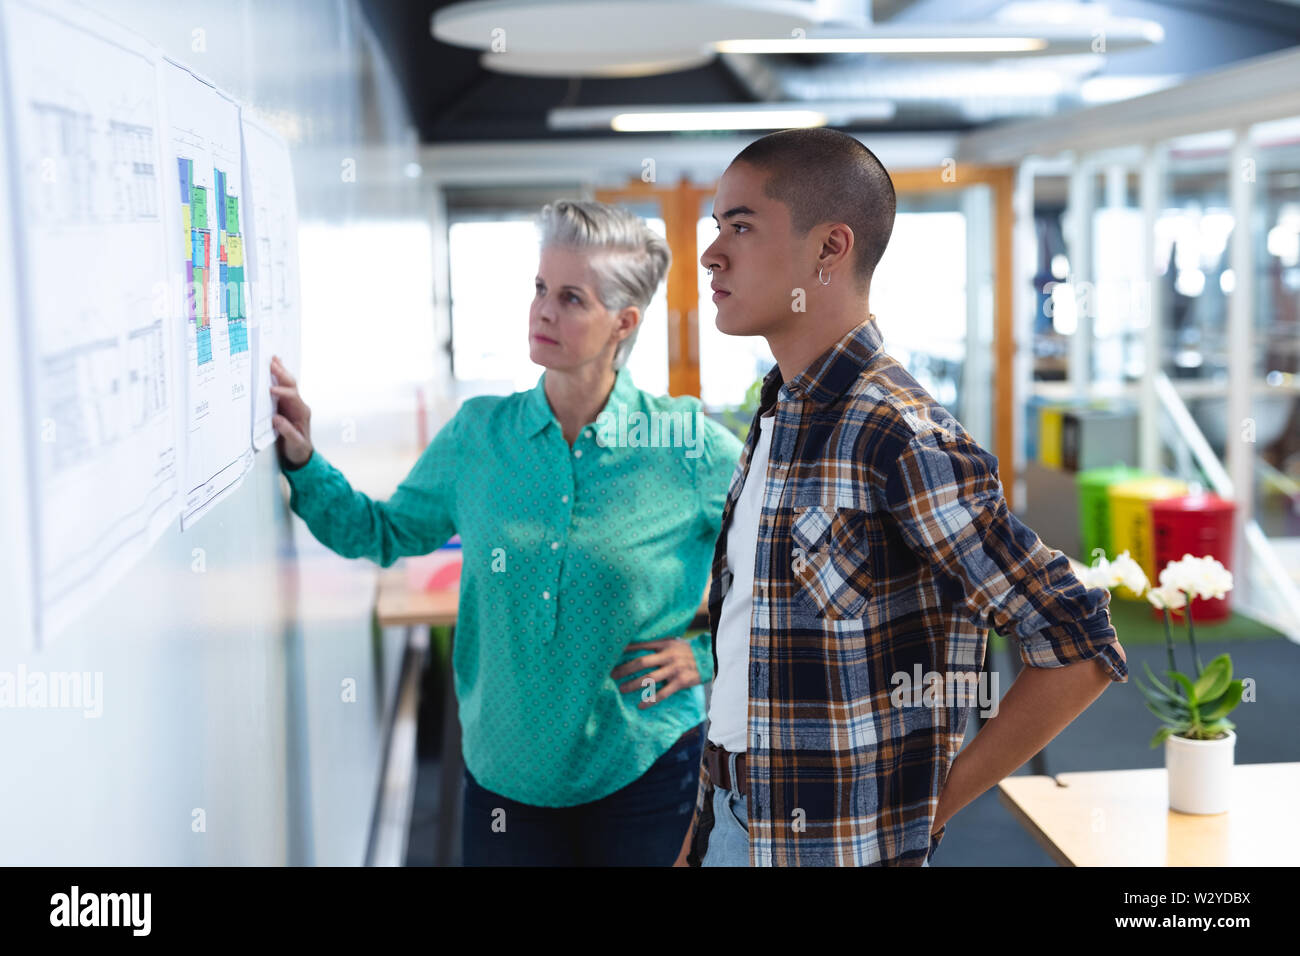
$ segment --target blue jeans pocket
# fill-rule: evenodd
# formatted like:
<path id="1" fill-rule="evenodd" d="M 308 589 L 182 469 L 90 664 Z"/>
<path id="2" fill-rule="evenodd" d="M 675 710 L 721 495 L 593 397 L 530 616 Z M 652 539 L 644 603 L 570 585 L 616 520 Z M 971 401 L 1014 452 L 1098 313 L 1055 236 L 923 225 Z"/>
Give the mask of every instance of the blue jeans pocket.
<path id="1" fill-rule="evenodd" d="M 730 791 L 728 796 L 727 807 L 733 819 L 738 826 L 747 833 L 747 803 L 744 797 L 734 791 Z M 739 807 L 740 813 L 736 812 Z"/>
<path id="2" fill-rule="evenodd" d="M 747 813 L 739 796 L 733 792 L 714 788 L 709 801 L 717 806 L 713 810 L 715 823 L 701 864 L 706 867 L 746 867 L 750 865 L 749 854 L 749 841 L 747 829 Z"/>

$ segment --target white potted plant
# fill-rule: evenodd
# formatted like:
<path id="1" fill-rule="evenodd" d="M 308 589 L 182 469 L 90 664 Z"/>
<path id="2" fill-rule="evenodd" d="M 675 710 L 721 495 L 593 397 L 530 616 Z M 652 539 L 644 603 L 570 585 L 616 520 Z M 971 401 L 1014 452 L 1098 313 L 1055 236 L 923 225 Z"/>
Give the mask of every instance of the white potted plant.
<path id="1" fill-rule="evenodd" d="M 1160 575 L 1160 587 L 1149 590 L 1148 601 L 1164 611 L 1170 684 L 1162 685 L 1146 667 L 1150 688 L 1138 683 L 1147 705 L 1164 724 L 1153 738 L 1152 747 L 1164 740 L 1171 809 L 1192 814 L 1224 813 L 1230 805 L 1235 743 L 1235 725 L 1226 717 L 1241 701 L 1243 682 L 1232 678 L 1231 656 L 1222 653 L 1203 668 L 1195 641 L 1192 607 L 1195 599 L 1222 598 L 1233 586 L 1231 573 L 1215 558 L 1186 555 L 1180 561 L 1170 562 Z M 1192 677 L 1176 669 L 1169 612 L 1184 608 L 1194 672 Z"/>
<path id="2" fill-rule="evenodd" d="M 1180 561 L 1170 562 L 1160 574 L 1160 587 L 1150 588 L 1144 574 L 1126 552 L 1109 564 L 1104 557 L 1084 574 L 1087 586 L 1113 587 L 1122 583 L 1164 612 L 1169 684 L 1162 684 L 1144 663 L 1151 688 L 1136 682 L 1148 708 L 1163 724 L 1151 740 L 1152 748 L 1164 742 L 1170 808 L 1183 813 L 1210 814 L 1225 812 L 1230 804 L 1235 741 L 1234 724 L 1226 717 L 1241 701 L 1243 681 L 1233 679 L 1230 655 L 1224 653 L 1202 667 L 1195 641 L 1192 606 L 1195 599 L 1222 598 L 1233 586 L 1231 572 L 1211 556 L 1196 558 L 1187 553 Z M 1194 672 L 1192 676 L 1177 670 L 1169 613 L 1184 608 Z"/>

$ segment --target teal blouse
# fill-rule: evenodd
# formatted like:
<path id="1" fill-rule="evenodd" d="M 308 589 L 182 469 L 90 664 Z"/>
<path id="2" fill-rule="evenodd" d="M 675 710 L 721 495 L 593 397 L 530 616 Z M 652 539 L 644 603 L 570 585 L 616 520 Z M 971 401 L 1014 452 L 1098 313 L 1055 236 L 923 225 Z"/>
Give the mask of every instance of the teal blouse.
<path id="1" fill-rule="evenodd" d="M 569 806 L 601 799 L 637 779 L 686 731 L 705 719 L 703 688 L 696 685 L 640 710 L 642 687 L 623 694 L 609 672 L 638 655 L 623 653 L 630 643 L 683 635 L 703 597 L 728 488 L 742 447 L 732 433 L 703 414 L 697 398 L 652 396 L 636 388 L 624 367 L 600 416 L 568 445 L 543 390 L 545 374 L 531 391 L 468 399 L 432 441 L 390 499 L 379 503 L 352 489 L 344 476 L 316 451 L 301 468 L 284 470 L 291 487 L 290 504 L 318 540 L 343 557 L 365 557 L 387 568 L 400 556 L 429 554 L 459 532 L 464 556 L 453 664 L 466 767 L 483 787 L 513 800 L 539 806 Z M 702 680 L 714 679 L 709 632 L 691 639 Z"/>

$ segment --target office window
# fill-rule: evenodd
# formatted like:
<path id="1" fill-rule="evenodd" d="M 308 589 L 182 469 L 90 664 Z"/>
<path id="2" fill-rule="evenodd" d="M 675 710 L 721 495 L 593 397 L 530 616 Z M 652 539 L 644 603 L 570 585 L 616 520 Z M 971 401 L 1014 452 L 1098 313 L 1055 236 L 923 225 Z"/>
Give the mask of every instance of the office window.
<path id="1" fill-rule="evenodd" d="M 775 363 L 765 339 L 760 336 L 730 336 L 718 330 L 716 324 L 717 310 L 712 300 L 711 277 L 701 265 L 698 271 L 698 322 L 700 355 L 701 400 L 708 409 L 737 409 L 744 403 L 747 391 L 756 380 L 760 380 Z M 705 200 L 705 214 L 697 222 L 697 257 L 717 239 L 717 225 L 711 216 L 712 199 Z M 749 417 L 745 417 L 744 425 L 749 425 Z"/>
<path id="2" fill-rule="evenodd" d="M 529 357 L 528 320 L 538 263 L 539 248 L 534 214 L 454 222 L 449 231 L 453 365 L 458 395 L 501 394 L 533 388 L 545 369 L 533 363 Z M 667 392 L 667 325 L 664 283 L 648 307 L 627 366 L 637 387 L 654 394 Z M 662 236 L 664 221 L 647 217 L 648 225 Z"/>
<path id="3" fill-rule="evenodd" d="M 870 293 L 870 310 L 876 315 L 888 352 L 904 365 L 934 397 L 957 414 L 961 412 L 958 401 L 966 355 L 967 315 L 966 288 L 966 217 L 959 211 L 913 212 L 899 211 L 889 245 L 877 271 Z M 744 403 L 747 389 L 776 364 L 764 337 L 728 336 L 717 329 L 709 274 L 701 268 L 699 284 L 699 328 L 702 401 L 711 409 L 736 409 Z M 716 223 L 707 215 L 698 221 L 697 240 L 701 252 L 716 240 Z"/>
<path id="4" fill-rule="evenodd" d="M 871 312 L 875 314 L 888 353 L 904 366 L 931 395 L 955 415 L 963 415 L 958 401 L 966 355 L 967 316 L 966 285 L 967 276 L 966 217 L 959 211 L 898 212 L 888 245 L 872 281 L 869 300 Z"/>
<path id="5" fill-rule="evenodd" d="M 357 414 L 405 400 L 414 384 L 427 382 L 436 367 L 432 297 L 433 279 L 432 232 L 425 220 L 374 220 L 343 223 L 302 222 L 299 229 L 303 384 L 304 396 L 320 420 Z"/>

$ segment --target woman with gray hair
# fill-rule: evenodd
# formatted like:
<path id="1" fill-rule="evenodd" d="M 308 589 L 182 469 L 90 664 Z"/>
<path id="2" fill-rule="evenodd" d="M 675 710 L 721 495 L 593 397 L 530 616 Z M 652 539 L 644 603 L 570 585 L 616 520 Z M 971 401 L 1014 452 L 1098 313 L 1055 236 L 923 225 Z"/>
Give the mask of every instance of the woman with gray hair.
<path id="1" fill-rule="evenodd" d="M 702 414 L 697 398 L 654 397 L 636 388 L 625 365 L 649 302 L 671 263 L 667 244 L 630 211 L 600 203 L 560 201 L 542 209 L 540 261 L 529 319 L 530 358 L 545 369 L 533 390 L 469 399 L 435 437 L 388 502 L 375 502 L 355 490 L 310 444 L 309 412 L 291 376 L 275 358 L 278 446 L 291 489 L 290 505 L 320 541 L 345 557 L 366 557 L 386 567 L 403 555 L 425 555 L 459 532 L 464 556 L 453 666 L 465 755 L 463 854 L 465 865 L 671 865 L 679 858 L 694 811 L 705 714 L 701 682 L 713 679 L 709 634 L 683 640 L 707 582 L 726 495 L 742 446 L 731 433 Z"/>

